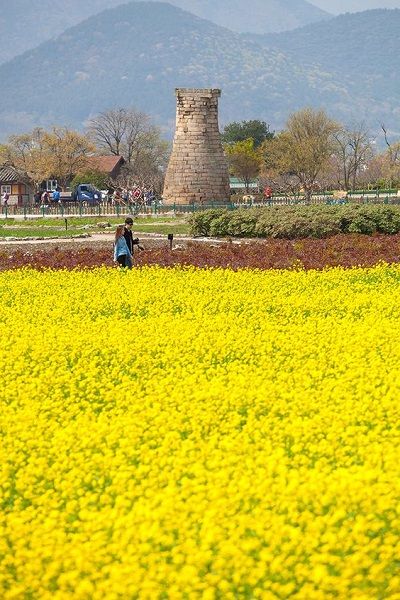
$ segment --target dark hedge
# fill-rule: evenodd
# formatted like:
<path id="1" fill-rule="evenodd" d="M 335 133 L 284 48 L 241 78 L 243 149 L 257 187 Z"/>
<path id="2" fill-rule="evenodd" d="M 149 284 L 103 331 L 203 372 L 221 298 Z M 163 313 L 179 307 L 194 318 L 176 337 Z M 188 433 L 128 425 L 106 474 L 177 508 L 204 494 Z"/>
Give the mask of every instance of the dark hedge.
<path id="1" fill-rule="evenodd" d="M 190 233 L 195 236 L 216 237 L 246 237 L 294 239 L 307 238 L 317 238 L 321 239 L 340 234 L 358 233 L 370 235 L 376 233 L 391 234 L 400 233 L 400 206 L 394 205 L 358 205 L 336 206 L 320 205 L 322 206 L 278 206 L 233 210 L 209 210 L 191 215 L 190 220 Z"/>

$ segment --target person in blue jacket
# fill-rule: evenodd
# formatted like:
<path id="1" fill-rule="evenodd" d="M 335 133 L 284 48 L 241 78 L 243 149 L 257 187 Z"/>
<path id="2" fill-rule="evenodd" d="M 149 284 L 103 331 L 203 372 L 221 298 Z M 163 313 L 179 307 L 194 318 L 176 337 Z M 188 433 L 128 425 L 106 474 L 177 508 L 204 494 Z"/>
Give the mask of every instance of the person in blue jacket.
<path id="1" fill-rule="evenodd" d="M 124 235 L 124 225 L 118 225 L 115 233 L 114 254 L 114 262 L 118 263 L 122 268 L 126 267 L 131 270 L 132 267 L 132 255 L 129 249 L 126 241 Z"/>
<path id="2" fill-rule="evenodd" d="M 53 192 L 52 195 L 52 199 L 54 203 L 58 203 L 60 200 L 60 192 L 57 187 Z"/>

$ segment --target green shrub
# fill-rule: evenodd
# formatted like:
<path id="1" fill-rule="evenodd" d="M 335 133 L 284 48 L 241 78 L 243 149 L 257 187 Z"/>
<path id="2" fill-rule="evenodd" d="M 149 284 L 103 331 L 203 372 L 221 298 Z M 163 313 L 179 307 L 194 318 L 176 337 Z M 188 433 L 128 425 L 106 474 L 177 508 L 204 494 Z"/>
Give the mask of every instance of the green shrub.
<path id="1" fill-rule="evenodd" d="M 312 237 L 317 238 L 325 238 L 341 233 L 354 233 L 371 234 L 376 232 L 388 234 L 400 233 L 400 206 L 360 205 L 353 204 L 344 206 L 317 205 L 313 206 L 277 206 L 236 210 L 230 211 L 224 209 L 216 210 L 210 210 L 192 215 L 190 219 L 191 233 L 195 235 L 200 235 L 222 237 L 270 237 L 292 239 Z"/>
<path id="2" fill-rule="evenodd" d="M 388 206 L 383 206 L 381 207 L 371 207 L 371 211 L 373 215 L 376 225 L 376 230 L 381 233 L 390 234 L 394 234 L 400 232 L 400 211 L 396 208 Z"/>
<path id="3" fill-rule="evenodd" d="M 258 218 L 259 211 L 254 209 L 240 209 L 238 210 L 229 212 L 228 217 L 225 222 L 228 228 L 228 232 L 227 235 L 235 237 L 255 237 L 255 230 Z"/>
<path id="4" fill-rule="evenodd" d="M 228 211 L 225 209 L 212 209 L 204 211 L 192 214 L 189 218 L 188 221 L 190 228 L 190 234 L 194 236 L 202 236 L 206 237 L 210 235 L 210 227 L 212 222 L 221 215 Z"/>

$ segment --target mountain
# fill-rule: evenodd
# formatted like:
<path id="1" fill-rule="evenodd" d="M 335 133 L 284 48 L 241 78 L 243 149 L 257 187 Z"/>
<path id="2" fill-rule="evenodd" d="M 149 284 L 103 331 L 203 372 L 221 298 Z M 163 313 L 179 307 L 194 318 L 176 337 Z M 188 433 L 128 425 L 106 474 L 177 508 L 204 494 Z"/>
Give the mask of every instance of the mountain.
<path id="1" fill-rule="evenodd" d="M 0 97 L 0 135 L 26 130 L 36 125 L 63 124 L 81 127 L 89 116 L 113 106 L 135 106 L 154 116 L 158 123 L 172 130 L 175 116 L 174 88 L 179 87 L 220 87 L 223 92 L 221 107 L 222 120 L 262 118 L 275 124 L 283 124 L 289 111 L 310 103 L 340 102 L 347 91 L 328 74 L 319 72 L 311 67 L 306 69 L 293 60 L 288 60 L 280 51 L 266 50 L 230 31 L 165 3 L 147 2 L 133 2 L 103 12 L 68 30 L 55 40 L 47 42 L 0 66 L 0 77 L 3 92 Z"/>
<path id="2" fill-rule="evenodd" d="M 58 35 L 68 28 L 105 9 L 121 4 L 121 0 L 66 0 L 19 0 L 0 0 L 1 7 L 0 14 L 0 64 L 29 49 L 34 48 L 42 42 Z"/>
<path id="3" fill-rule="evenodd" d="M 115 7 L 124 3 L 125 0 L 61 0 L 0 0 L 1 7 L 0 14 L 0 64 L 29 49 L 34 48 L 44 41 L 56 37 L 68 28 L 105 9 Z M 284 3 L 279 0 L 170 0 L 171 4 L 238 32 L 250 32 L 265 33 L 290 29 L 329 17 L 328 13 L 303 0 L 288 0 Z"/>
<path id="4" fill-rule="evenodd" d="M 323 71 L 329 73 L 336 79 L 340 79 L 347 89 L 353 90 L 355 105 L 359 102 L 360 97 L 370 98 L 369 118 L 374 117 L 379 121 L 386 104 L 388 117 L 391 122 L 400 120 L 400 88 L 399 84 L 400 68 L 398 58 L 400 54 L 400 38 L 398 34 L 400 27 L 400 9 L 381 9 L 341 15 L 329 21 L 329 24 L 319 23 L 290 32 L 257 37 L 257 42 L 262 42 L 267 49 L 278 50 L 303 64 L 312 63 Z M 390 106 L 393 114 L 390 114 Z"/>
<path id="5" fill-rule="evenodd" d="M 155 2 L 133 2 L 103 12 L 68 30 L 59 37 L 0 66 L 2 93 L 0 97 L 0 139 L 11 133 L 26 131 L 37 125 L 61 124 L 81 128 L 89 117 L 111 107 L 133 106 L 149 114 L 171 136 L 175 122 L 175 87 L 217 87 L 223 89 L 220 104 L 220 125 L 236 120 L 260 119 L 270 123 L 272 129 L 282 128 L 289 114 L 305 106 L 323 107 L 332 116 L 346 123 L 363 119 L 377 131 L 383 121 L 390 127 L 399 111 L 400 91 L 396 85 L 399 73 L 395 60 L 398 55 L 399 11 L 374 11 L 334 18 L 328 22 L 273 36 L 240 35 L 165 3 Z"/>
<path id="6" fill-rule="evenodd" d="M 349 12 L 357 12 L 379 8 L 400 8 L 400 0 L 313 0 L 313 4 L 324 10 L 328 10 L 330 13 L 337 14 Z"/>
<path id="7" fill-rule="evenodd" d="M 278 32 L 292 29 L 331 17 L 329 13 L 318 8 L 306 0 L 267 0 L 170 0 L 170 3 L 200 17 L 237 32 L 246 32 L 261 33 Z"/>

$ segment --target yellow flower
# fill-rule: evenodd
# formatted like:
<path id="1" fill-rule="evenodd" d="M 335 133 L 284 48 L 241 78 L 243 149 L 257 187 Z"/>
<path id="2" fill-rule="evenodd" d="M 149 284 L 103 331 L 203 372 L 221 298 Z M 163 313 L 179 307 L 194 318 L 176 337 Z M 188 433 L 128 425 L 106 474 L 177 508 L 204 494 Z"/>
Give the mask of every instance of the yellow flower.
<path id="1" fill-rule="evenodd" d="M 5 598 L 117 600 L 121 598 L 155 599 L 270 598 L 361 600 L 382 597 L 399 598 L 400 522 L 399 422 L 400 362 L 399 328 L 400 267 L 381 265 L 371 269 L 278 272 L 145 268 L 123 273 L 105 268 L 82 272 L 20 270 L 0 273 L 0 361 L 2 372 L 0 423 L 0 596 Z"/>

